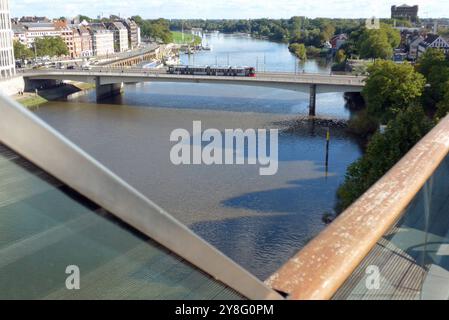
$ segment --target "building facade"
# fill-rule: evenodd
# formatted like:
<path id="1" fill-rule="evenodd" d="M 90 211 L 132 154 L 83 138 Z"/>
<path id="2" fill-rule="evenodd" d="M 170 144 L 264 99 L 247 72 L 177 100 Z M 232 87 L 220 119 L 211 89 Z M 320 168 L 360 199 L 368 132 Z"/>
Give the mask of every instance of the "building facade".
<path id="1" fill-rule="evenodd" d="M 128 19 L 123 21 L 123 23 L 126 27 L 128 31 L 128 36 L 129 46 L 132 50 L 133 49 L 137 48 L 140 44 L 141 40 L 140 33 L 140 28 L 135 21 L 131 20 L 132 19 Z"/>
<path id="2" fill-rule="evenodd" d="M 417 50 L 417 58 L 421 57 L 427 50 L 427 49 L 432 48 L 438 49 L 443 51 L 447 54 L 449 54 L 449 44 L 445 39 L 438 35 L 434 34 L 428 34 L 420 43 Z"/>
<path id="3" fill-rule="evenodd" d="M 13 36 L 10 16 L 9 9 L 9 4 L 8 0 L 0 0 L 0 79 L 4 79 L 9 78 L 15 75 L 15 61 L 14 56 L 12 36 Z"/>
<path id="4" fill-rule="evenodd" d="M 123 52 L 128 50 L 129 48 L 128 30 L 123 23 L 116 21 L 107 24 L 108 29 L 112 31 L 114 34 L 114 46 L 115 52 Z"/>
<path id="5" fill-rule="evenodd" d="M 91 34 L 92 39 L 93 51 L 93 55 L 101 57 L 105 56 L 107 57 L 115 52 L 114 47 L 114 33 L 111 31 L 106 29 L 103 24 L 93 24 L 89 26 L 89 30 Z"/>
<path id="6" fill-rule="evenodd" d="M 26 44 L 31 48 L 34 43 L 36 38 L 51 37 L 62 37 L 62 33 L 61 30 L 57 29 L 53 23 L 22 23 L 26 30 L 25 36 L 26 40 Z"/>
<path id="7" fill-rule="evenodd" d="M 26 29 L 22 24 L 17 22 L 13 22 L 12 24 L 13 40 L 13 41 L 17 41 L 24 45 L 27 45 L 27 41 L 26 34 L 27 30 Z"/>
<path id="8" fill-rule="evenodd" d="M 403 19 L 415 22 L 418 18 L 418 12 L 419 8 L 418 5 L 411 6 L 407 5 L 403 4 L 405 5 L 397 6 L 392 6 L 391 9 L 391 18 L 394 19 Z"/>
<path id="9" fill-rule="evenodd" d="M 94 55 L 93 49 L 93 45 L 92 36 L 87 27 L 82 25 L 80 25 L 77 29 L 81 38 L 81 52 L 80 57 L 90 57 Z"/>

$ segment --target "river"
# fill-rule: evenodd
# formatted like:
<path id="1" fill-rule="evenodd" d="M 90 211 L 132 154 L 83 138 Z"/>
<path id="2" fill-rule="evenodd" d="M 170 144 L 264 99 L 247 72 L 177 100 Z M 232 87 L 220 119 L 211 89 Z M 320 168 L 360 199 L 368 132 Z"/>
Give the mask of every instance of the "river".
<path id="1" fill-rule="evenodd" d="M 40 106 L 36 111 L 38 115 L 124 179 L 212 244 L 261 279 L 265 279 L 325 227 L 321 217 L 334 208 L 336 189 L 343 179 L 347 166 L 361 155 L 359 145 L 339 128 L 331 128 L 329 171 L 324 166 L 326 128 L 296 121 L 307 114 L 308 94 L 275 89 L 204 84 L 146 83 L 126 86 L 123 95 L 96 103 L 94 92 L 66 101 L 53 101 Z M 169 140 L 171 130 L 183 128 L 191 132 L 193 120 L 201 120 L 203 128 L 229 129 L 242 128 L 279 128 L 279 170 L 275 176 L 259 176 L 258 166 L 251 165 L 229 166 L 174 166 L 169 159 L 170 150 L 173 145 Z M 213 47 L 212 51 L 205 51 L 189 57 L 184 54 L 181 58 L 184 63 L 195 60 L 195 64 L 226 64 L 229 60 L 232 65 L 257 65 L 259 70 L 274 71 L 299 71 L 328 73 L 331 67 L 325 63 L 311 60 L 295 67 L 295 58 L 289 52 L 286 45 L 242 36 L 221 34 L 205 38 L 205 42 Z M 349 116 L 342 94 L 321 94 L 317 100 L 317 112 L 320 116 L 345 119 Z"/>

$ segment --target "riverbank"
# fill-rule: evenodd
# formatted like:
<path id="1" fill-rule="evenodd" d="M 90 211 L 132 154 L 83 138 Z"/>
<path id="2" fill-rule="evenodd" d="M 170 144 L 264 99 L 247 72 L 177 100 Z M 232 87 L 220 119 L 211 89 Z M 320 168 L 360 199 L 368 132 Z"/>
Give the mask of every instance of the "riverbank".
<path id="1" fill-rule="evenodd" d="M 173 42 L 176 44 L 183 44 L 200 45 L 202 42 L 202 38 L 196 35 L 195 35 L 188 33 L 184 33 L 177 31 L 171 31 L 173 38 Z"/>
<path id="2" fill-rule="evenodd" d="M 53 100 L 57 100 L 68 96 L 75 93 L 88 90 L 95 88 L 94 84 L 78 82 L 67 82 L 57 87 L 46 89 L 40 90 L 36 92 L 26 92 L 22 95 L 17 94 L 13 96 L 14 99 L 25 107 L 30 108 L 36 107 L 40 105 Z"/>

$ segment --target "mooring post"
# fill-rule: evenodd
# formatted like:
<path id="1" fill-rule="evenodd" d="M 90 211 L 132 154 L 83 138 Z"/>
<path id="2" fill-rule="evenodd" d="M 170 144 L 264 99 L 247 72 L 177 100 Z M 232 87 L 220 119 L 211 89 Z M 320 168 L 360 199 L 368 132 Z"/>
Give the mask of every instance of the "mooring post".
<path id="1" fill-rule="evenodd" d="M 328 126 L 326 134 L 326 148 L 325 165 L 325 174 L 326 180 L 328 176 L 329 162 L 329 153 L 330 135 L 330 129 Z"/>
<path id="2" fill-rule="evenodd" d="M 316 114 L 316 84 L 312 84 L 310 87 L 310 92 L 309 111 L 309 116 L 315 116 Z"/>

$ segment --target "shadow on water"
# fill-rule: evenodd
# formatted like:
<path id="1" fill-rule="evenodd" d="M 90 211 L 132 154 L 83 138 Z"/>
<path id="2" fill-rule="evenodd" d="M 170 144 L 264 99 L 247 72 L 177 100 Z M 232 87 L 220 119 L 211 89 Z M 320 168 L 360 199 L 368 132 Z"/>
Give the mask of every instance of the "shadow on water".
<path id="1" fill-rule="evenodd" d="M 305 164 L 297 169 L 308 166 L 307 172 L 312 171 L 316 174 L 288 181 L 284 187 L 245 193 L 224 200 L 220 203 L 223 208 L 228 208 L 250 212 L 246 217 L 200 222 L 191 225 L 192 230 L 209 241 L 219 249 L 261 279 L 265 279 L 297 252 L 326 225 L 322 222 L 323 214 L 332 212 L 336 198 L 336 190 L 344 178 L 344 173 L 351 160 L 348 155 L 354 160 L 360 155 L 360 149 L 353 143 L 349 142 L 343 128 L 334 128 L 330 151 L 330 165 L 328 175 L 324 166 L 325 156 L 325 139 L 322 148 L 317 147 L 317 140 L 324 138 L 327 128 L 317 125 L 313 136 L 309 133 L 310 128 L 306 125 L 298 126 L 296 122 L 294 126 L 284 129 L 279 138 L 279 154 L 280 168 L 282 163 L 299 161 Z M 301 138 L 301 144 L 296 143 Z"/>
<path id="2" fill-rule="evenodd" d="M 315 235 L 325 226 L 320 220 L 321 214 L 332 206 L 335 195 L 333 189 L 340 182 L 338 176 L 332 176 L 327 178 L 328 187 L 323 191 L 323 178 L 306 181 L 290 181 L 291 187 L 249 193 L 223 201 L 222 206 L 236 208 L 242 208 L 254 211 L 255 215 L 239 218 L 216 221 L 199 222 L 190 226 L 193 230 L 258 277 L 264 280 L 306 244 Z"/>

